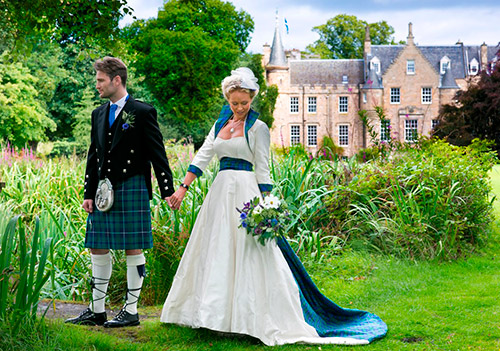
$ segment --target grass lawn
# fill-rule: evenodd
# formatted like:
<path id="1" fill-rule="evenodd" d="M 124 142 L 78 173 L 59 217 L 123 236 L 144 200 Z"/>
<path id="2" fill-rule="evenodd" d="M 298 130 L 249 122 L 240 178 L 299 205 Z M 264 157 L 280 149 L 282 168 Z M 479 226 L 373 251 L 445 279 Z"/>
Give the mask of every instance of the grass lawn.
<path id="1" fill-rule="evenodd" d="M 471 257 L 459 261 L 439 263 L 431 262 L 417 263 L 356 252 L 347 252 L 340 257 L 332 257 L 320 265 L 307 267 L 320 288 L 325 294 L 341 306 L 363 309 L 376 313 L 388 324 L 389 331 L 386 337 L 369 345 L 355 347 L 361 350 L 500 350 L 500 254 L 500 226 L 497 220 L 492 226 L 490 243 L 482 251 Z M 119 330 L 64 325 L 62 319 L 48 322 L 42 337 L 25 349 L 33 350 L 153 350 L 255 350 L 270 349 L 259 342 L 248 337 L 225 337 L 206 330 L 198 330 L 162 324 L 157 320 L 144 321 L 139 327 Z M 352 350 L 354 347 L 302 345 L 288 345 L 272 348 L 276 350 Z M 492 170 L 492 184 L 494 193 L 500 198 L 500 165 Z M 500 200 L 495 203 L 496 216 L 500 219 Z M 12 349 L 20 350 L 24 343 Z"/>

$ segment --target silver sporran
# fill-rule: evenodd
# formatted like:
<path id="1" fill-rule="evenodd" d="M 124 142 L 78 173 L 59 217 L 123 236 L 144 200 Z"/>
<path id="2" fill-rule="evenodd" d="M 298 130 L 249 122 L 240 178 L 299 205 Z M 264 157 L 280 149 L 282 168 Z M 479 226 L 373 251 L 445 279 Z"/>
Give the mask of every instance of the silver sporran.
<path id="1" fill-rule="evenodd" d="M 95 204 L 98 210 L 102 212 L 108 211 L 112 208 L 114 201 L 114 193 L 112 185 L 108 178 L 99 181 L 95 199 Z"/>

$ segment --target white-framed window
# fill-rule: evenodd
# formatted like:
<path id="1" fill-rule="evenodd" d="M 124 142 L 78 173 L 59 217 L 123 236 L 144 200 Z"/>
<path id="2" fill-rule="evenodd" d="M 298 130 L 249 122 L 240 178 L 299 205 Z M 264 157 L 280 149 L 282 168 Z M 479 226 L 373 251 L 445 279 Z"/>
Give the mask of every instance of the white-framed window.
<path id="1" fill-rule="evenodd" d="M 349 146 L 349 126 L 347 125 L 340 125 L 338 126 L 339 140 L 339 146 Z"/>
<path id="2" fill-rule="evenodd" d="M 348 84 L 348 77 L 347 75 L 343 75 L 342 78 L 342 83 L 344 84 Z"/>
<path id="3" fill-rule="evenodd" d="M 433 129 L 438 125 L 439 121 L 438 119 L 432 119 L 431 122 L 431 128 Z"/>
<path id="4" fill-rule="evenodd" d="M 407 60 L 406 71 L 408 75 L 412 75 L 415 74 L 415 61 L 413 60 Z"/>
<path id="5" fill-rule="evenodd" d="M 405 141 L 408 142 L 413 142 L 417 140 L 417 134 L 418 120 L 414 119 L 408 119 L 410 120 L 405 120 Z"/>
<path id="6" fill-rule="evenodd" d="M 390 132 L 391 127 L 389 119 L 383 119 L 382 121 L 381 119 L 380 132 L 380 141 L 388 141 L 391 139 Z"/>
<path id="7" fill-rule="evenodd" d="M 308 97 L 308 113 L 316 113 L 317 111 L 317 97 Z"/>
<path id="8" fill-rule="evenodd" d="M 295 145 L 300 144 L 300 125 L 291 125 L 290 128 L 290 145 Z"/>
<path id="9" fill-rule="evenodd" d="M 340 96 L 339 99 L 339 113 L 347 113 L 348 111 L 348 97 L 346 96 Z"/>
<path id="10" fill-rule="evenodd" d="M 396 88 L 391 88 L 390 91 L 390 103 L 393 104 L 399 104 L 400 102 L 400 97 L 401 99 L 400 92 L 400 88 L 398 87 Z"/>
<path id="11" fill-rule="evenodd" d="M 444 56 L 440 61 L 440 73 L 443 74 L 449 69 L 451 68 L 451 60 L 446 56 Z"/>
<path id="12" fill-rule="evenodd" d="M 380 60 L 376 57 L 374 57 L 370 62 L 370 66 L 371 70 L 375 71 L 378 74 L 380 74 Z"/>
<path id="13" fill-rule="evenodd" d="M 315 125 L 307 125 L 307 146 L 317 146 L 317 126 Z"/>
<path id="14" fill-rule="evenodd" d="M 297 97 L 290 97 L 290 113 L 298 113 L 299 111 L 299 98 Z"/>
<path id="15" fill-rule="evenodd" d="M 432 88 L 430 87 L 422 87 L 421 94 L 421 98 L 422 104 L 431 104 L 432 102 Z"/>
<path id="16" fill-rule="evenodd" d="M 470 63 L 469 66 L 469 74 L 472 75 L 477 75 L 479 71 L 479 64 L 475 57 L 473 58 Z"/>

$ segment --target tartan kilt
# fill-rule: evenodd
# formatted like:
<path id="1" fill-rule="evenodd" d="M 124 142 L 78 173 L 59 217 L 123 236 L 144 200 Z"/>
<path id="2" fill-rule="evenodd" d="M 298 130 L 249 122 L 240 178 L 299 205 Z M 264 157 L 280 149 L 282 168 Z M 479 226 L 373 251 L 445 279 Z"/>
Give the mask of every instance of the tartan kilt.
<path id="1" fill-rule="evenodd" d="M 136 175 L 124 181 L 113 185 L 114 195 L 114 203 L 111 209 L 106 212 L 98 211 L 94 203 L 93 213 L 89 214 L 87 220 L 85 243 L 85 248 L 102 249 L 118 249 L 122 250 L 139 249 L 147 249 L 153 247 L 153 240 L 151 226 L 151 215 L 149 197 L 144 175 Z"/>

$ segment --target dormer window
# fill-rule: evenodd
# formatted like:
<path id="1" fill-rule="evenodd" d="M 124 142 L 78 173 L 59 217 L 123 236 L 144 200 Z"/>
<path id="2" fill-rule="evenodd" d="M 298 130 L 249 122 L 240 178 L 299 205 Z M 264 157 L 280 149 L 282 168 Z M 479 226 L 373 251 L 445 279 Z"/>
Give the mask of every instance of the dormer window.
<path id="1" fill-rule="evenodd" d="M 479 62 L 475 59 L 477 58 L 474 58 L 470 61 L 469 66 L 469 74 L 472 75 L 477 75 L 479 71 Z"/>
<path id="2" fill-rule="evenodd" d="M 451 67 L 451 63 L 450 59 L 446 56 L 444 56 L 440 61 L 440 72 L 441 74 L 445 74 L 447 70 L 449 70 Z"/>
<path id="3" fill-rule="evenodd" d="M 348 84 L 348 77 L 347 75 L 343 75 L 342 78 L 342 83 L 344 84 Z"/>
<path id="4" fill-rule="evenodd" d="M 380 74 L 380 60 L 376 57 L 374 57 L 370 62 L 370 69 L 374 71 L 378 74 Z"/>

